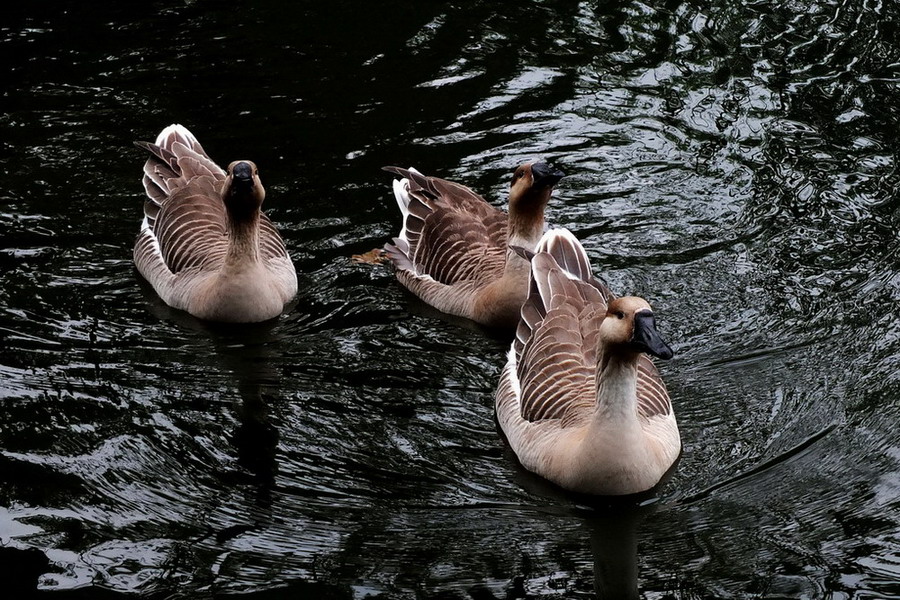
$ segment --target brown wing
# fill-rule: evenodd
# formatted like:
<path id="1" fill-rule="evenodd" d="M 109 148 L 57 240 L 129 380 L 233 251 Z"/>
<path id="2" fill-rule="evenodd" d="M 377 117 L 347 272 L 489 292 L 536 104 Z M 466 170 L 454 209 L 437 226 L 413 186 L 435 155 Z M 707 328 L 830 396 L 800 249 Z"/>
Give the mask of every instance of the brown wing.
<path id="1" fill-rule="evenodd" d="M 160 207 L 171 194 L 183 187 L 195 176 L 208 176 L 217 181 L 225 180 L 225 172 L 209 158 L 197 139 L 185 128 L 178 125 L 172 125 L 161 131 L 155 143 L 140 141 L 134 142 L 136 146 L 146 150 L 152 155 L 145 164 L 143 182 L 148 199 L 145 203 L 145 213 L 151 226 Z"/>
<path id="2" fill-rule="evenodd" d="M 440 283 L 450 285 L 462 281 L 492 281 L 502 274 L 506 262 L 507 214 L 490 205 L 467 187 L 438 178 L 424 176 L 415 171 L 394 167 L 384 167 L 389 171 L 409 180 L 409 212 L 404 223 L 406 239 L 395 241 L 417 274 L 427 274 Z M 389 256 L 393 254 L 388 247 Z"/>
<path id="3" fill-rule="evenodd" d="M 552 262 L 545 258 L 537 263 L 532 262 L 536 254 L 520 248 L 514 248 L 518 253 L 532 261 L 529 295 L 522 308 L 522 318 L 519 323 L 515 343 L 515 352 L 520 356 L 525 343 L 547 315 L 548 306 L 542 291 L 549 295 L 549 284 L 544 281 L 553 268 L 569 273 L 569 281 L 577 280 L 577 288 L 583 299 L 600 302 L 595 310 L 605 312 L 607 303 L 615 297 L 606 285 L 596 279 L 592 274 L 588 258 L 581 245 L 568 230 L 561 229 L 548 231 L 543 237 L 536 251 L 548 254 Z M 596 328 L 592 329 L 593 321 L 583 323 L 579 318 L 579 326 L 589 338 L 590 344 L 584 347 L 585 355 L 592 365 L 596 363 Z M 596 293 L 582 288 L 583 284 L 595 289 Z M 566 297 L 561 295 L 560 300 Z"/>
<path id="4" fill-rule="evenodd" d="M 155 143 L 135 142 L 137 146 L 146 149 L 151 155 L 144 166 L 143 183 L 148 196 L 144 209 L 146 219 L 167 268 L 174 273 L 191 268 L 221 264 L 227 248 L 225 208 L 221 198 L 221 188 L 226 174 L 206 154 L 199 142 L 185 129 L 179 126 L 170 126 L 161 133 Z"/>
<path id="5" fill-rule="evenodd" d="M 564 426 L 577 424 L 595 404 L 596 335 L 606 310 L 605 288 L 588 273 L 582 273 L 587 279 L 575 279 L 561 267 L 555 256 L 570 265 L 587 265 L 587 258 L 580 246 L 576 243 L 556 246 L 551 254 L 543 243 L 533 259 L 530 292 L 522 310 L 522 315 L 514 347 L 517 357 L 517 371 L 521 392 L 521 415 L 530 422 L 548 419 L 562 419 Z"/>
<path id="6" fill-rule="evenodd" d="M 607 303 L 615 297 L 599 282 L 574 281 L 560 275 L 555 262 L 549 263 L 545 254 L 536 256 L 532 267 L 534 275 L 530 294 L 524 305 L 515 343 L 519 379 L 522 390 L 522 416 L 530 421 L 551 418 L 577 419 L 580 414 L 594 406 L 596 397 L 597 336 L 600 324 L 605 316 Z M 646 418 L 671 414 L 673 409 L 666 387 L 650 357 L 642 354 L 638 361 L 637 386 L 638 413 Z M 539 276 L 551 296 L 551 307 L 546 306 L 536 280 Z"/>
<path id="7" fill-rule="evenodd" d="M 226 217 L 221 199 L 211 180 L 204 178 L 196 178 L 170 196 L 160 209 L 153 228 L 164 262 L 173 274 L 189 268 L 213 268 L 221 264 L 227 251 Z"/>
<path id="8" fill-rule="evenodd" d="M 526 343 L 530 341 L 531 361 L 542 359 L 547 362 L 552 353 L 548 349 L 558 347 L 560 354 L 568 360 L 574 349 L 590 369 L 590 401 L 593 406 L 595 392 L 593 376 L 597 361 L 597 333 L 608 303 L 615 297 L 609 289 L 592 276 L 587 256 L 574 239 L 564 235 L 548 237 L 538 250 L 550 255 L 552 262 L 543 257 L 539 263 L 533 263 L 530 295 L 524 305 L 515 343 L 520 375 L 524 371 L 521 357 L 525 352 Z M 637 391 L 638 411 L 643 417 L 671 414 L 673 410 L 667 390 L 651 358 L 642 354 L 638 362 Z M 540 404 L 534 403 L 529 412 L 530 417 L 524 414 L 523 401 L 523 417 L 535 420 L 554 416 L 564 391 L 553 393 L 536 389 L 535 398 L 540 393 L 546 394 L 546 400 Z M 573 375 L 575 370 L 570 361 L 555 368 L 551 363 L 543 367 L 544 383 L 563 376 L 554 374 L 554 369 Z M 579 281 L 564 281 L 555 275 L 554 266 L 576 276 Z M 548 311 L 544 297 L 554 297 L 565 310 Z M 579 375 L 579 389 L 588 390 L 583 375 Z M 578 337 L 573 337 L 574 331 L 580 331 L 581 344 L 574 344 Z M 575 389 L 574 377 L 569 387 Z"/>

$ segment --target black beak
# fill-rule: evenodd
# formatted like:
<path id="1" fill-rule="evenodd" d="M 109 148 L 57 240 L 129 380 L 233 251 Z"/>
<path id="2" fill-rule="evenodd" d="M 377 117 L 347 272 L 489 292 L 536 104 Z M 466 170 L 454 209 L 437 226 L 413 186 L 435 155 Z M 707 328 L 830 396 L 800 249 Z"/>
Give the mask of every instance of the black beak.
<path id="1" fill-rule="evenodd" d="M 551 187 L 566 175 L 561 171 L 544 162 L 536 162 L 531 165 L 531 169 L 533 178 L 533 187 Z"/>
<path id="2" fill-rule="evenodd" d="M 652 312 L 644 310 L 636 313 L 634 317 L 634 329 L 631 344 L 634 349 L 657 357 L 666 360 L 673 358 L 673 352 L 666 342 L 662 338 L 656 329 L 654 316 Z"/>
<path id="3" fill-rule="evenodd" d="M 238 162 L 232 169 L 232 175 L 234 182 L 244 186 L 252 186 L 252 174 L 253 176 L 251 165 L 245 162 Z"/>

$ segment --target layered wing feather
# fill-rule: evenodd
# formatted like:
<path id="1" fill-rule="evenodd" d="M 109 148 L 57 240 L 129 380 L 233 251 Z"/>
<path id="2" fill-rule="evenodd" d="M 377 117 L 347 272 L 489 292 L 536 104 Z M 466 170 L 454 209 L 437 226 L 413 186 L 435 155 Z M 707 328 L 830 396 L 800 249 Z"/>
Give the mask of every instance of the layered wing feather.
<path id="1" fill-rule="evenodd" d="M 462 282 L 490 282 L 501 276 L 506 262 L 507 214 L 491 205 L 466 186 L 434 177 L 428 177 L 411 168 L 385 167 L 385 170 L 403 178 L 394 182 L 394 191 L 403 216 L 403 228 L 393 244 L 386 245 L 387 254 L 398 268 L 409 270 L 417 276 L 427 276 L 439 284 L 452 285 Z"/>
<path id="2" fill-rule="evenodd" d="M 145 223 L 142 234 L 149 237 L 140 244 L 142 253 L 157 253 L 168 271 L 175 274 L 188 270 L 204 270 L 218 268 L 224 260 L 228 247 L 226 210 L 221 196 L 227 173 L 209 158 L 196 138 L 185 128 L 179 125 L 171 125 L 161 132 L 154 143 L 136 142 L 137 146 L 146 149 L 151 155 L 144 166 L 143 182 L 148 198 L 144 205 Z M 265 214 L 260 214 L 260 252 L 263 260 L 279 262 L 289 258 L 283 240 L 274 225 Z M 152 257 L 136 257 L 141 264 L 147 264 Z"/>
<path id="3" fill-rule="evenodd" d="M 293 270 L 293 264 L 288 253 L 283 239 L 277 229 L 268 216 L 263 213 L 260 216 L 260 241 L 259 249 L 263 260 L 270 261 L 278 261 L 287 260 L 291 270 Z"/>
<path id="4" fill-rule="evenodd" d="M 143 181 L 148 198 L 144 205 L 145 220 L 141 235 L 150 238 L 136 246 L 136 259 L 139 268 L 156 258 L 160 259 L 170 273 L 175 274 L 188 269 L 214 268 L 222 263 L 227 249 L 226 227 L 227 219 L 221 193 L 226 173 L 210 159 L 194 136 L 185 128 L 179 125 L 171 125 L 161 132 L 154 143 L 136 142 L 137 146 L 146 149 L 152 156 L 145 162 Z M 139 256 L 139 252 L 158 253 L 159 257 Z"/>
<path id="5" fill-rule="evenodd" d="M 532 261 L 531 285 L 528 297 L 522 308 L 522 315 L 513 347 L 516 357 L 516 373 L 521 391 L 519 410 L 522 418 L 530 422 L 559 418 L 564 426 L 579 424 L 596 401 L 595 380 L 597 337 L 600 322 L 605 316 L 609 291 L 591 275 L 587 257 L 577 240 L 567 230 L 555 230 L 543 238 Z"/>
<path id="6" fill-rule="evenodd" d="M 560 419 L 563 426 L 580 424 L 594 407 L 596 400 L 597 337 L 600 324 L 605 317 L 608 302 L 615 297 L 605 285 L 592 276 L 588 258 L 582 246 L 567 230 L 555 230 L 543 238 L 532 261 L 532 273 L 529 295 L 522 309 L 522 315 L 512 349 L 515 355 L 516 375 L 520 392 L 519 405 L 522 418 L 530 422 L 548 419 Z M 652 360 L 647 355 L 641 355 L 638 362 L 637 393 L 639 415 L 648 418 L 671 414 L 673 409 L 665 386 Z"/>
<path id="7" fill-rule="evenodd" d="M 151 154 L 144 166 L 143 182 L 147 195 L 144 207 L 145 217 L 134 248 L 134 257 L 137 268 L 167 304 L 207 319 L 240 322 L 262 321 L 278 315 L 297 290 L 296 272 L 281 237 L 272 222 L 261 212 L 251 226 L 257 227 L 258 246 L 241 254 L 244 246 L 235 246 L 231 237 L 234 230 L 222 197 L 228 181 L 225 171 L 211 160 L 193 135 L 181 125 L 171 125 L 163 130 L 154 142 L 134 142 Z M 245 269 L 239 265 L 228 271 L 228 266 L 238 264 L 241 259 L 246 259 Z"/>

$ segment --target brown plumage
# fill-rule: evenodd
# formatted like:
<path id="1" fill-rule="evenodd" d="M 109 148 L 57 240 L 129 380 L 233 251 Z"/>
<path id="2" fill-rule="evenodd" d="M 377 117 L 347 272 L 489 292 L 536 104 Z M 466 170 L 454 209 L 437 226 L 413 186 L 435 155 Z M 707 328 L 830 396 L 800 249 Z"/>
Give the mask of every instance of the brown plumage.
<path id="1" fill-rule="evenodd" d="M 681 446 L 675 417 L 666 388 L 647 352 L 668 359 L 672 352 L 656 332 L 650 305 L 638 297 L 617 298 L 591 274 L 587 256 L 579 242 L 567 230 L 551 230 L 543 237 L 532 260 L 529 294 L 521 310 L 522 317 L 494 398 L 499 423 L 516 455 L 526 468 L 574 492 L 610 495 L 637 493 L 652 488 L 678 457 Z"/>
<path id="2" fill-rule="evenodd" d="M 540 238 L 544 225 L 543 214 L 553 187 L 564 174 L 543 163 L 528 163 L 517 168 L 510 186 L 508 214 L 492 206 L 468 187 L 438 178 L 425 176 L 412 168 L 384 167 L 401 178 L 394 181 L 393 188 L 403 219 L 401 233 L 384 249 L 396 269 L 396 276 L 403 285 L 426 302 L 446 313 L 471 319 L 486 326 L 514 329 L 527 288 L 528 262 L 511 250 L 509 246 L 520 246 L 532 251 Z"/>
<path id="3" fill-rule="evenodd" d="M 161 132 L 154 143 L 134 142 L 152 155 L 144 165 L 143 184 L 148 197 L 144 204 L 145 218 L 134 247 L 134 260 L 139 271 L 167 304 L 203 319 L 228 322 L 258 322 L 278 316 L 297 291 L 296 272 L 277 229 L 260 209 L 265 195 L 255 164 L 250 161 L 234 161 L 225 172 L 210 159 L 194 136 L 181 125 L 171 125 Z"/>

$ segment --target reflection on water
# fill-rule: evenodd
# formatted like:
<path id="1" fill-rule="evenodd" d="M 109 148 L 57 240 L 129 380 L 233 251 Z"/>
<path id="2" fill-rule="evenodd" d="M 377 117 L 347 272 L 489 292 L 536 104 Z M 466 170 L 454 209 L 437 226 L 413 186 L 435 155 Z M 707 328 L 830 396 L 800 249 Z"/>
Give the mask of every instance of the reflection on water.
<path id="1" fill-rule="evenodd" d="M 632 600 L 638 598 L 638 545 L 637 524 L 640 517 L 636 509 L 631 508 L 626 511 L 616 512 L 586 519 L 585 523 L 590 532 L 590 540 L 593 557 L 593 569 L 597 598 L 604 600 L 609 599 Z"/>
<path id="2" fill-rule="evenodd" d="M 211 597 L 244 592 L 255 598 L 519 598 L 523 597 L 768 598 L 900 597 L 897 422 L 900 344 L 898 242 L 898 5 L 884 2 L 582 2 L 542 1 L 526 4 L 475 2 L 464 5 L 256 3 L 221 8 L 204 2 L 107 6 L 102 15 L 76 2 L 9 6 L 0 35 L 7 59 L 0 167 L 0 545 L 43 552 L 51 563 L 39 584 L 61 598 L 78 594 Z M 661 367 L 677 410 L 685 451 L 672 479 L 646 507 L 585 510 L 575 499 L 547 496 L 522 479 L 494 425 L 491 396 L 508 342 L 435 316 L 409 300 L 385 269 L 353 264 L 348 256 L 382 245 L 400 225 L 383 164 L 408 165 L 471 185 L 499 205 L 514 166 L 539 156 L 571 173 L 559 186 L 547 218 L 574 231 L 613 290 L 649 297 L 674 342 L 677 358 Z M 280 227 L 298 269 L 302 289 L 292 310 L 273 322 L 249 328 L 214 328 L 167 309 L 142 287 L 129 258 L 142 204 L 140 157 L 129 146 L 173 121 L 190 126 L 219 163 L 241 155 L 258 163 L 267 183 L 266 210 Z"/>

